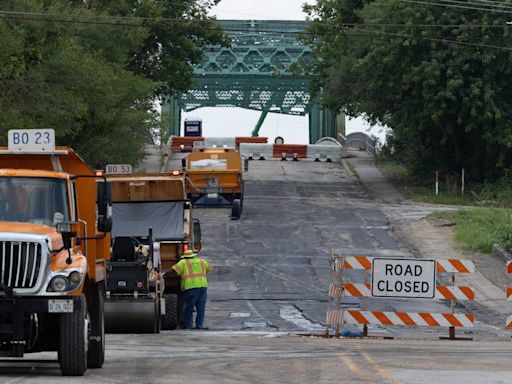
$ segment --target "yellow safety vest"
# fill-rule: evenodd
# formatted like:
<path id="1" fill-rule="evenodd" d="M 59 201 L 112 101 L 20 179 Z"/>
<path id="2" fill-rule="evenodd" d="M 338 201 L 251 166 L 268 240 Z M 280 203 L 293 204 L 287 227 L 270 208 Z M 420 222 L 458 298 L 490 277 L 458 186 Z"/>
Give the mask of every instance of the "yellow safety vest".
<path id="1" fill-rule="evenodd" d="M 190 257 L 181 259 L 178 263 L 173 266 L 172 268 L 177 274 L 181 276 L 181 290 L 183 291 L 195 288 L 204 288 L 208 286 L 206 275 L 211 269 L 208 262 L 202 259 L 194 257 Z"/>

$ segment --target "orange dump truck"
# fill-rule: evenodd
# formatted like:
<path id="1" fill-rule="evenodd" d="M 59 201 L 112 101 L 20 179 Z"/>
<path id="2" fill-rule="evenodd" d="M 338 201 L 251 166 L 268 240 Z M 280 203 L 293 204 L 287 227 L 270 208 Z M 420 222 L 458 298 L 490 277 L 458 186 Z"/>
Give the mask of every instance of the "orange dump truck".
<path id="1" fill-rule="evenodd" d="M 180 283 L 178 279 L 162 279 L 163 271 L 170 269 L 178 261 L 185 250 L 189 248 L 200 249 L 200 223 L 192 218 L 191 204 L 186 195 L 185 177 L 177 171 L 175 174 L 154 174 L 108 175 L 107 177 L 112 186 L 112 206 L 113 226 L 112 231 L 113 247 L 112 258 L 109 263 L 105 315 L 108 332 L 157 333 L 162 329 L 174 329 L 179 327 L 181 307 Z"/>
<path id="2" fill-rule="evenodd" d="M 97 180 L 94 171 L 70 148 L 54 146 L 54 130 L 9 131 L 9 148 L 0 147 L 0 356 L 21 357 L 27 352 L 57 351 L 61 370 L 64 375 L 83 375 L 87 368 L 100 368 L 104 361 L 104 341 L 103 300 L 107 261 L 110 255 L 110 202 L 108 185 L 105 180 Z"/>
<path id="3" fill-rule="evenodd" d="M 190 183 L 188 190 L 188 195 L 195 206 L 231 206 L 232 212 L 231 216 L 234 220 L 240 218 L 243 207 L 244 184 L 243 181 L 243 164 L 241 155 L 236 149 L 230 148 L 195 148 L 183 161 L 183 166 L 186 170 Z M 249 162 L 245 161 L 245 169 L 247 170 Z"/>

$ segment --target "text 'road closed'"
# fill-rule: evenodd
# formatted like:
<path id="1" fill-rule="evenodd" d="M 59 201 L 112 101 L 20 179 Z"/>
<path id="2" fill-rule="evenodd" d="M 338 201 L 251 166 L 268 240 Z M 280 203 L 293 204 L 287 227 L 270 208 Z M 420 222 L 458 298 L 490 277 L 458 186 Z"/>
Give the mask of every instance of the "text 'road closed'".
<path id="1" fill-rule="evenodd" d="M 397 297 L 420 298 L 426 298 L 433 299 L 435 295 L 436 269 L 436 262 L 432 260 L 401 259 L 374 258 L 372 262 L 372 296 L 377 297 Z"/>

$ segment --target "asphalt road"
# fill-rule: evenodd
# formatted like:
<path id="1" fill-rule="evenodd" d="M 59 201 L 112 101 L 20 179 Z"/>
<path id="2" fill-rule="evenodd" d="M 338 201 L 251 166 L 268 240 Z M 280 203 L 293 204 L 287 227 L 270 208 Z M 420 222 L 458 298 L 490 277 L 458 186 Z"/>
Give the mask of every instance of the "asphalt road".
<path id="1" fill-rule="evenodd" d="M 310 162 L 252 161 L 245 179 L 246 193 L 242 218 L 237 221 L 229 220 L 229 209 L 195 209 L 195 215 L 201 219 L 203 236 L 203 256 L 213 263 L 214 271 L 209 278 L 210 283 L 207 323 L 213 330 L 242 330 L 247 329 L 287 331 L 318 331 L 324 328 L 330 272 L 329 260 L 332 250 L 345 256 L 354 255 L 411 257 L 411 253 L 394 238 L 389 217 L 383 210 L 383 205 L 370 196 L 339 164 Z M 367 307 L 377 310 L 422 310 L 439 313 L 450 309 L 447 303 L 421 300 L 414 302 L 399 299 L 382 301 L 369 299 Z M 352 282 L 364 282 L 364 273 L 355 272 L 346 274 Z M 351 299 L 355 307 L 363 308 L 357 299 Z M 380 327 L 374 331 L 382 332 Z"/>
<path id="2" fill-rule="evenodd" d="M 202 223 L 203 245 L 202 256 L 211 261 L 214 270 L 209 277 L 209 298 L 206 321 L 211 331 L 166 331 L 159 335 L 107 335 L 107 362 L 102 370 L 89 370 L 85 378 L 62 378 L 51 353 L 33 355 L 40 362 L 0 363 L 0 383 L 290 383 L 461 383 L 507 383 L 512 382 L 510 364 L 512 349 L 510 335 L 498 335 L 484 324 L 477 324 L 476 333 L 460 334 L 476 341 L 441 341 L 437 336 L 446 335 L 446 330 L 410 328 L 370 327 L 370 335 L 395 337 L 394 340 L 372 339 L 329 339 L 296 335 L 298 334 L 323 334 L 329 281 L 329 260 L 332 248 L 342 255 L 355 255 L 412 257 L 416 253 L 396 238 L 392 226 L 395 221 L 404 218 L 414 223 L 434 208 L 406 205 L 394 200 L 384 201 L 359 184 L 339 164 L 304 162 L 253 161 L 246 177 L 246 191 L 243 216 L 239 221 L 230 220 L 228 209 L 194 209 Z M 368 300 L 368 305 L 373 309 L 441 312 L 450 308 L 444 301 Z M 349 276 L 354 282 L 362 281 L 363 276 L 355 273 Z M 356 299 L 351 302 L 356 308 L 365 306 Z"/>
<path id="3" fill-rule="evenodd" d="M 154 384 L 167 383 L 220 383 L 224 384 L 237 383 L 374 383 L 397 384 L 412 383 L 419 384 L 446 383 L 457 384 L 510 383 L 512 350 L 509 341 L 448 341 L 416 339 L 411 340 L 353 339 L 329 339 L 284 335 L 276 333 L 266 334 L 233 332 L 167 331 L 160 335 L 131 336 L 109 335 L 106 363 L 102 369 L 88 370 L 86 376 L 81 378 L 61 377 L 57 365 L 49 362 L 19 366 L 0 364 L 0 380 L 3 384 L 76 383 L 98 384 L 103 383 L 113 384 L 140 383 Z"/>

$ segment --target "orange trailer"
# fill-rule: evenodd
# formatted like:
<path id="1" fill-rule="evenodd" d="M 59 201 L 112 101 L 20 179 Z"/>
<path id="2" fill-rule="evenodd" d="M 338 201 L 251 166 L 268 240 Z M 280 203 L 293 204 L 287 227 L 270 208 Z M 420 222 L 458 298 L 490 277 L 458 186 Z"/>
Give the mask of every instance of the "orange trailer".
<path id="1" fill-rule="evenodd" d="M 240 218 L 242 212 L 243 206 L 244 184 L 243 179 L 242 157 L 236 149 L 230 148 L 195 148 L 184 161 L 183 167 L 184 167 L 191 184 L 188 189 L 188 195 L 195 206 L 231 206 L 232 210 L 232 218 L 236 219 Z M 249 162 L 245 161 L 245 169 L 247 170 Z"/>

